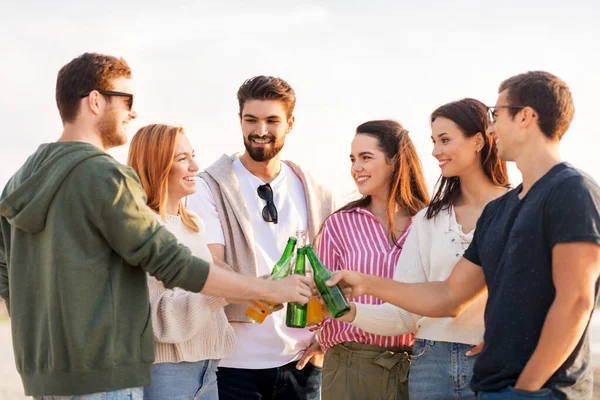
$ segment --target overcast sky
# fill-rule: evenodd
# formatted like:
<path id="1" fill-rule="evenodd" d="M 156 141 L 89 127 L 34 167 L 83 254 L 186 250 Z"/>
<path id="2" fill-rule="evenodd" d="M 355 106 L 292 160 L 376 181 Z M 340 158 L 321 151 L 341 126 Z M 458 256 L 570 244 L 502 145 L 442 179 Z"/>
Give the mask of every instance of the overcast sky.
<path id="1" fill-rule="evenodd" d="M 562 156 L 600 181 L 598 115 L 600 86 L 600 7 L 597 1 L 409 1 L 225 1 L 218 2 L 168 1 L 144 1 L 144 5 L 118 1 L 92 2 L 88 5 L 61 0 L 44 3 L 40 0 L 3 3 L 0 18 L 0 116 L 4 126 L 0 131 L 0 183 L 1 187 L 41 142 L 55 141 L 62 130 L 54 99 L 56 75 L 60 67 L 87 50 L 125 57 L 133 70 L 138 118 L 128 126 L 130 138 L 141 126 L 155 122 L 182 125 L 194 145 L 201 167 L 207 166 L 222 154 L 244 150 L 237 115 L 236 90 L 245 79 L 258 74 L 281 76 L 297 91 L 296 125 L 285 143 L 284 156 L 301 164 L 330 186 L 339 202 L 348 198 L 355 190 L 349 174 L 349 149 L 355 126 L 370 119 L 395 118 L 408 129 L 418 149 L 431 189 L 440 172 L 432 156 L 428 115 L 441 104 L 464 97 L 474 97 L 490 105 L 495 103 L 499 83 L 512 75 L 530 70 L 546 70 L 563 78 L 571 86 L 576 106 L 575 120 L 562 142 Z M 110 152 L 121 161 L 126 161 L 127 146 Z M 511 167 L 511 180 L 520 183 L 517 169 Z"/>

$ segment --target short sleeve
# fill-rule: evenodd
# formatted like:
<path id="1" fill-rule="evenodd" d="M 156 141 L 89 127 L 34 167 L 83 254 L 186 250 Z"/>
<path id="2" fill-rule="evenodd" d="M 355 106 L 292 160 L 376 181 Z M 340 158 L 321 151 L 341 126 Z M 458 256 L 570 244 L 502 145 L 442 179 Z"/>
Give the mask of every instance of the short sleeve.
<path id="1" fill-rule="evenodd" d="M 197 177 L 196 179 L 197 189 L 196 193 L 187 197 L 187 207 L 192 211 L 197 214 L 204 224 L 205 228 L 205 236 L 207 244 L 218 244 L 225 245 L 224 235 L 220 219 L 213 196 L 208 185 L 204 179 Z"/>
<path id="2" fill-rule="evenodd" d="M 590 178 L 579 174 L 568 178 L 554 188 L 545 202 L 544 218 L 547 237 L 552 247 L 559 243 L 578 242 L 588 242 L 600 244 L 600 187 Z"/>
<path id="3" fill-rule="evenodd" d="M 476 226 L 471 243 L 464 253 L 463 257 L 474 264 L 481 266 L 481 262 L 478 247 L 478 243 L 480 240 L 480 236 L 484 233 L 484 229 L 482 227 L 483 222 L 486 218 L 486 213 L 489 209 L 489 204 L 488 204 L 479 218 L 476 224 Z"/>

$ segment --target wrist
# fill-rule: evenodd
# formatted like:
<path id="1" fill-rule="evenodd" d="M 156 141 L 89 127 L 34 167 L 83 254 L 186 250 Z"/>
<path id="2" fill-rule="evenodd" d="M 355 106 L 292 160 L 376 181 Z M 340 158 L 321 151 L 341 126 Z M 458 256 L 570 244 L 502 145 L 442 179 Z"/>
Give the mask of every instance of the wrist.
<path id="1" fill-rule="evenodd" d="M 256 278 L 255 277 L 255 281 L 257 290 L 256 295 L 251 298 L 255 300 L 257 299 L 260 300 L 272 301 L 274 296 L 276 295 L 276 281 L 268 279 Z"/>
<path id="2" fill-rule="evenodd" d="M 534 379 L 528 379 L 522 375 L 518 378 L 518 379 L 514 386 L 514 388 L 518 390 L 529 391 L 535 391 L 540 390 L 543 384 L 536 383 Z"/>
<path id="3" fill-rule="evenodd" d="M 355 320 L 356 316 L 356 304 L 354 303 L 349 303 L 350 305 L 350 310 L 348 313 L 337 319 L 338 320 L 348 323 L 352 323 Z"/>
<path id="4" fill-rule="evenodd" d="M 363 274 L 363 279 L 364 285 L 363 283 L 365 294 L 372 294 L 373 292 L 373 288 L 375 287 L 374 283 L 374 279 L 378 277 L 374 275 Z"/>

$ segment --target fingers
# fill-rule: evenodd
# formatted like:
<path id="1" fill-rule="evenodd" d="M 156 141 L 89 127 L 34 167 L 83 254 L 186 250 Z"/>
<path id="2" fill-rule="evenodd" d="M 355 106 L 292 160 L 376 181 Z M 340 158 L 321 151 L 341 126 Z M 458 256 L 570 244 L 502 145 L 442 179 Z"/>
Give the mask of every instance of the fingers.
<path id="1" fill-rule="evenodd" d="M 306 350 L 302 357 L 298 362 L 296 366 L 297 369 L 299 370 L 303 369 L 306 365 L 311 359 L 312 358 L 321 351 L 321 350 L 320 346 L 318 342 L 315 342 L 310 345 Z"/>
<path id="2" fill-rule="evenodd" d="M 264 311 L 259 305 L 259 303 L 264 305 L 264 308 L 268 309 L 271 308 L 269 304 L 261 300 L 255 300 L 247 302 L 248 306 L 254 310 L 258 313 L 262 314 L 265 312 Z"/>
<path id="3" fill-rule="evenodd" d="M 302 283 L 303 283 L 310 288 L 312 283 L 312 279 L 306 276 L 298 275 L 291 275 L 298 277 Z"/>
<path id="4" fill-rule="evenodd" d="M 474 346 L 468 351 L 466 353 L 467 356 L 474 356 L 480 353 L 482 350 L 484 346 L 484 342 L 482 340 L 482 342 L 475 346 Z"/>
<path id="5" fill-rule="evenodd" d="M 303 369 L 309 360 L 311 356 L 311 355 L 307 354 L 309 353 L 308 350 L 307 350 L 301 359 L 297 362 L 296 369 L 301 370 Z"/>
<path id="6" fill-rule="evenodd" d="M 283 304 L 276 304 L 272 306 L 271 305 L 272 312 L 276 312 L 281 310 L 285 307 L 284 306 Z"/>
<path id="7" fill-rule="evenodd" d="M 314 286 L 311 286 L 312 294 L 313 296 L 318 297 L 320 296 L 320 293 L 316 287 L 316 286 L 312 285 Z"/>
<path id="8" fill-rule="evenodd" d="M 330 279 L 325 282 L 327 286 L 331 287 L 334 286 L 344 279 L 345 273 L 347 271 L 336 271 Z"/>

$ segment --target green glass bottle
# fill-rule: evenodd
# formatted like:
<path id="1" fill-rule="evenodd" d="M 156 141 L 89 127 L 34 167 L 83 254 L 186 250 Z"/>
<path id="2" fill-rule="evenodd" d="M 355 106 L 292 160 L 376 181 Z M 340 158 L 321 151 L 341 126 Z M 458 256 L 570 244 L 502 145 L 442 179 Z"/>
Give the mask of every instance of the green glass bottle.
<path id="1" fill-rule="evenodd" d="M 290 274 L 293 260 L 293 253 L 297 239 L 294 237 L 289 237 L 285 250 L 280 259 L 273 268 L 271 274 L 271 279 L 275 280 L 283 278 Z M 262 306 L 260 303 L 254 302 L 255 305 L 262 310 L 261 313 L 258 312 L 251 307 L 248 307 L 245 314 L 260 324 L 262 323 L 268 315 L 272 313 L 272 309 L 268 309 Z M 274 308 L 275 303 L 267 302 Z"/>
<path id="2" fill-rule="evenodd" d="M 338 318 L 344 315 L 350 311 L 350 306 L 338 284 L 332 287 L 326 286 L 325 282 L 332 276 L 332 273 L 324 266 L 315 253 L 312 247 L 308 243 L 305 247 L 306 253 L 312 267 L 314 280 L 315 284 L 328 308 L 329 312 L 334 318 Z"/>
<path id="3" fill-rule="evenodd" d="M 293 261 L 293 253 L 296 245 L 297 239 L 294 237 L 289 237 L 289 238 L 284 251 L 279 261 L 275 265 L 272 270 L 271 275 L 272 279 L 280 279 L 285 277 L 291 274 L 291 268 Z"/>
<path id="4" fill-rule="evenodd" d="M 290 303 L 289 302 L 287 306 L 286 323 L 287 326 L 293 328 L 303 328 L 306 326 L 307 308 L 307 304 Z M 306 272 L 305 265 L 305 249 L 306 248 L 302 247 L 297 249 L 296 264 L 294 271 L 294 274 L 305 276 Z"/>

